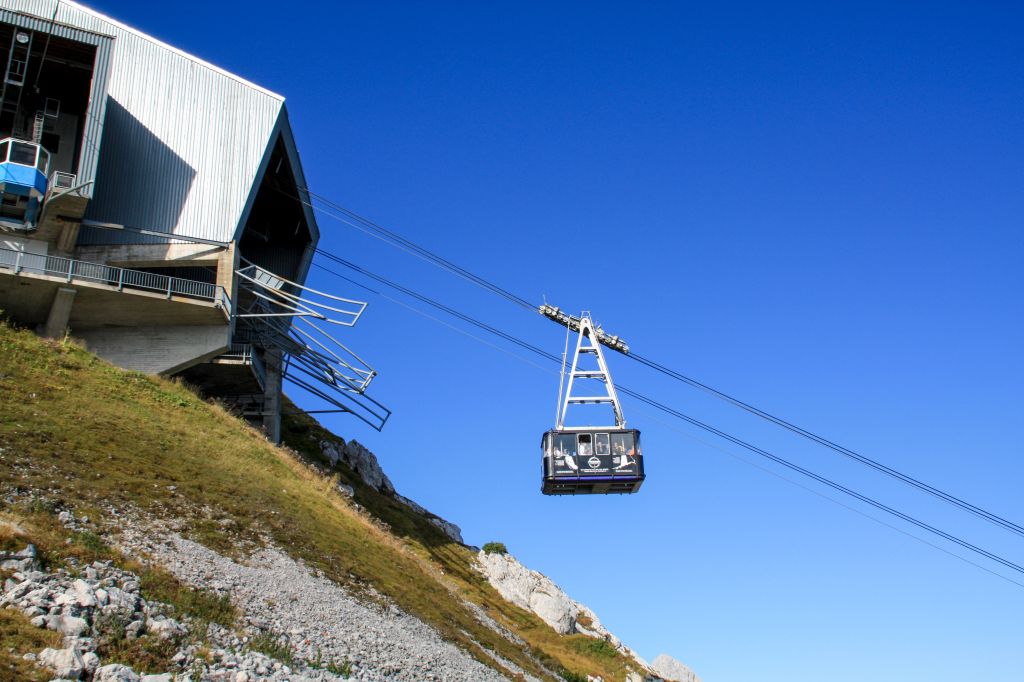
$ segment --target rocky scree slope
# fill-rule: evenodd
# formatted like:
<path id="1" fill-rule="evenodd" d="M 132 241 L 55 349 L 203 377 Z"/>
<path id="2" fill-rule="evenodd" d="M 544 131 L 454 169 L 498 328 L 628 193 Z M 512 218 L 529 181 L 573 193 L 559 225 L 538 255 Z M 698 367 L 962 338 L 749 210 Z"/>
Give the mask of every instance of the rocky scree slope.
<path id="1" fill-rule="evenodd" d="M 119 638 L 94 651 L 104 664 L 135 665 L 139 672 L 193 675 L 182 664 L 205 666 L 196 679 L 252 678 L 331 679 L 327 675 L 365 679 L 640 679 L 654 672 L 618 644 L 594 648 L 594 641 L 611 642 L 584 617 L 568 632 L 555 631 L 528 603 L 505 599 L 482 569 L 484 559 L 463 544 L 457 528 L 396 493 L 370 452 L 357 443 L 344 443 L 307 416 L 291 417 L 283 427 L 288 447 L 275 447 L 218 406 L 206 403 L 182 385 L 115 369 L 71 343 L 47 342 L 0 324 L 0 516 L 28 531 L 10 536 L 3 550 L 17 554 L 29 539 L 36 543 L 51 574 L 88 581 L 87 569 L 97 572 L 93 592 L 130 577 L 105 575 L 98 565 L 143 576 L 160 574 L 157 584 L 178 586 L 138 597 L 185 630 L 166 640 L 158 636 L 160 618 L 128 619 Z M 75 649 L 84 658 L 89 646 L 76 640 L 97 639 L 95 611 L 74 613 L 85 606 L 55 601 L 70 588 L 57 576 L 51 602 L 18 606 L 19 595 L 2 610 L 5 642 L 18 642 L 26 651 L 0 647 L 0 664 L 24 671 L 24 654 Z M 196 603 L 226 603 L 237 613 L 223 623 L 210 621 Z M 63 617 L 84 619 L 87 627 L 77 635 L 59 630 Z M 19 570 L 4 577 L 19 584 L 38 579 Z M 156 626 L 129 639 L 128 628 L 148 627 L 150 619 Z M 95 678 L 98 668 L 81 672 L 81 679 Z M 59 511 L 79 527 L 58 522 Z"/>

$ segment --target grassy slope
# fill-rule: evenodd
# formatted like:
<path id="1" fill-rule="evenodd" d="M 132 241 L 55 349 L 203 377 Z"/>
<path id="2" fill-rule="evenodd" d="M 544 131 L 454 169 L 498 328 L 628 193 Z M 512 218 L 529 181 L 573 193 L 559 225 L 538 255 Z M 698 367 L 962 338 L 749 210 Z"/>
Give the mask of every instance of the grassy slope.
<path id="1" fill-rule="evenodd" d="M 582 636 L 560 637 L 532 614 L 506 603 L 470 566 L 473 555 L 403 505 L 365 486 L 345 470 L 329 473 L 317 466 L 320 439 L 332 437 L 309 417 L 293 417 L 285 423 L 285 438 L 294 450 L 275 447 L 222 408 L 206 403 L 182 385 L 114 368 L 71 343 L 46 342 L 0 323 L 0 490 L 29 490 L 60 500 L 102 522 L 110 507 L 130 507 L 160 518 L 183 520 L 185 534 L 217 550 L 231 552 L 266 538 L 349 587 L 372 586 L 489 665 L 494 664 L 472 641 L 476 641 L 545 680 L 551 678 L 537 664 L 538 659 L 551 669 L 600 674 L 608 681 L 625 677 L 623 658 L 594 647 Z M 461 599 L 473 601 L 528 643 L 529 654 L 479 623 Z M 336 492 L 335 483 L 339 476 L 355 487 L 362 512 Z"/>

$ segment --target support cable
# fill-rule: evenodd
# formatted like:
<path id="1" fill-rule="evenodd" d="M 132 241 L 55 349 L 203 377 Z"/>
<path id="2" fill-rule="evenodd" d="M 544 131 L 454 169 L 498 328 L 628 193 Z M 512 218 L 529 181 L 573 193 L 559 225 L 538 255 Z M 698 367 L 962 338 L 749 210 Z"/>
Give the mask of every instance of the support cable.
<path id="1" fill-rule="evenodd" d="M 640 355 L 628 352 L 627 356 L 647 367 L 704 392 L 813 442 L 860 463 L 1008 531 L 1024 537 L 1024 526 L 1016 523 L 871 458 L 863 455 L 734 397 Z M 335 211 L 342 213 L 347 219 L 313 205 L 309 206 L 356 228 L 373 235 L 476 284 L 518 305 L 535 310 L 538 308 L 506 289 L 453 264 L 444 258 L 326 198 L 305 188 L 310 195 Z M 322 249 L 317 249 L 318 253 L 330 258 L 334 255 Z"/>
<path id="2" fill-rule="evenodd" d="M 642 356 L 632 353 L 628 357 L 671 378 L 708 393 L 730 404 L 867 466 L 983 519 L 1019 535 L 1024 536 L 1024 527 L 941 490 L 868 457 L 851 450 L 736 398 L 713 388 L 697 380 L 670 369 Z"/>
<path id="3" fill-rule="evenodd" d="M 685 414 L 667 405 L 619 384 L 618 390 L 647 405 L 770 460 L 793 471 L 919 528 L 935 535 L 1019 573 L 1024 574 L 1024 567 L 874 499 L 772 453 Z M 555 362 L 561 362 L 558 357 L 512 335 L 492 327 L 439 302 L 417 293 L 337 257 L 329 256 L 333 260 L 362 274 L 478 327 Z M 329 273 L 344 277 L 327 268 L 321 268 Z"/>

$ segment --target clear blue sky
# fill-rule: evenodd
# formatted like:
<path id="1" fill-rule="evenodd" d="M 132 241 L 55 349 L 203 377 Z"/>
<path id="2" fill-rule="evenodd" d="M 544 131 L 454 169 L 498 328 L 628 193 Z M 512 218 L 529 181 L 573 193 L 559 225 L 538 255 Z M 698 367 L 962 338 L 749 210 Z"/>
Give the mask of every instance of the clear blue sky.
<path id="1" fill-rule="evenodd" d="M 665 2 L 627 3 L 151 3 L 99 0 L 98 8 L 286 96 L 309 182 L 317 190 L 530 299 L 589 311 L 638 351 L 1012 519 L 1024 523 L 1024 421 L 1021 417 L 1024 360 L 1024 12 L 1012 3 L 844 4 L 690 6 Z M 644 431 L 649 479 L 639 496 L 556 500 L 539 495 L 539 436 L 553 421 L 556 378 L 372 296 L 366 318 L 345 339 L 381 370 L 372 393 L 396 411 L 383 435 L 343 418 L 325 420 L 342 436 L 359 438 L 377 452 L 400 491 L 462 526 L 469 543 L 503 540 L 524 563 L 551 576 L 646 658 L 666 651 L 693 667 L 706 682 L 1017 681 L 1024 675 L 1023 590 L 695 440 L 708 438 L 626 402 L 626 418 Z M 987 527 L 619 357 L 610 357 L 617 380 L 1021 562 L 1024 540 Z M 558 328 L 327 218 L 321 245 L 558 353 L 565 339 Z M 360 298 L 360 290 L 315 271 L 314 284 Z"/>

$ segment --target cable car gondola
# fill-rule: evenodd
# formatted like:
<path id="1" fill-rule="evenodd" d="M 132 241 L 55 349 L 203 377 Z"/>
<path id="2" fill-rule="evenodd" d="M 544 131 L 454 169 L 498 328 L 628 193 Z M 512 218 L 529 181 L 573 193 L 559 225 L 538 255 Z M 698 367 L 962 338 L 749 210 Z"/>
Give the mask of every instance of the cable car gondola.
<path id="1" fill-rule="evenodd" d="M 627 429 L 614 386 L 601 349 L 602 342 L 625 353 L 629 349 L 616 337 L 609 337 L 595 327 L 587 313 L 578 318 L 566 315 L 549 306 L 543 306 L 540 311 L 547 316 L 566 325 L 568 330 L 578 329 L 579 337 L 563 400 L 562 386 L 565 382 L 564 359 L 559 391 L 559 407 L 555 428 L 543 434 L 541 443 L 543 468 L 542 493 L 548 495 L 606 494 L 625 494 L 637 492 L 645 479 L 639 429 Z M 615 419 L 614 426 L 565 426 L 565 418 L 570 405 L 596 405 L 607 404 L 612 407 Z M 577 396 L 573 394 L 576 379 L 587 379 L 593 387 L 597 381 L 604 385 L 604 395 Z M 596 361 L 596 367 L 588 369 L 581 366 L 581 359 L 590 356 Z M 595 364 L 584 359 L 583 364 Z"/>
<path id="2" fill-rule="evenodd" d="M 549 495 L 634 493 L 639 489 L 645 478 L 640 446 L 640 431 L 635 429 L 615 429 L 606 428 L 579 430 L 554 429 L 545 433 L 542 438 L 544 473 L 542 492 Z"/>

